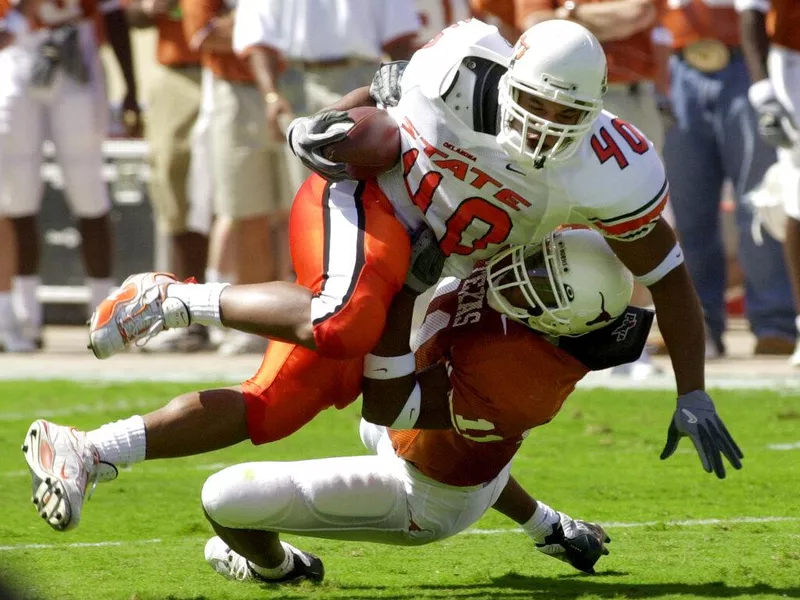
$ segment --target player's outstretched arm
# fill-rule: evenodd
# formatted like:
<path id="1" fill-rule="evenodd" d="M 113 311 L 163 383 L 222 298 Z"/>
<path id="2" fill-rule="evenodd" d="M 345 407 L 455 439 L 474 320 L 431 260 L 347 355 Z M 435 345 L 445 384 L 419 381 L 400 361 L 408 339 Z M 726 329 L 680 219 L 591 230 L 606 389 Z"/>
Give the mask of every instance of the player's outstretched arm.
<path id="1" fill-rule="evenodd" d="M 691 439 L 699 455 L 703 468 L 708 472 L 714 471 L 719 478 L 725 478 L 725 468 L 722 461 L 723 454 L 735 469 L 741 468 L 742 453 L 717 413 L 713 402 L 705 391 L 704 369 L 705 365 L 705 327 L 701 306 L 672 229 L 662 218 L 647 235 L 630 242 L 608 239 L 609 243 L 622 261 L 640 281 L 649 287 L 655 305 L 659 328 L 669 351 L 677 383 L 678 403 L 669 426 L 667 442 L 661 456 L 662 460 L 671 456 L 681 438 L 687 436 Z"/>

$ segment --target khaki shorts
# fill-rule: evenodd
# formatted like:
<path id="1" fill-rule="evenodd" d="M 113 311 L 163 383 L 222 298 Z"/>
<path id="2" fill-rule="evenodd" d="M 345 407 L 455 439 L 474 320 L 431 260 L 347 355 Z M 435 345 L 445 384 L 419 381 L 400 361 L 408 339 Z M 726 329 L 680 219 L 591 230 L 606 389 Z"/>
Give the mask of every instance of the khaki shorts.
<path id="1" fill-rule="evenodd" d="M 158 73 L 154 80 L 148 103 L 146 136 L 150 149 L 150 198 L 160 227 L 168 233 L 177 234 L 187 231 L 187 217 L 189 204 L 188 191 L 188 182 L 191 153 L 191 134 L 199 111 L 201 98 L 201 72 L 199 66 L 172 68 L 157 65 Z"/>
<path id="2" fill-rule="evenodd" d="M 281 174 L 286 171 L 285 145 L 272 143 L 267 137 L 264 101 L 255 85 L 232 82 L 214 77 L 213 86 L 213 104 L 211 124 L 211 147 L 214 181 L 214 211 L 216 215 L 238 220 L 285 213 L 290 208 L 293 195 L 286 185 L 286 177 Z"/>

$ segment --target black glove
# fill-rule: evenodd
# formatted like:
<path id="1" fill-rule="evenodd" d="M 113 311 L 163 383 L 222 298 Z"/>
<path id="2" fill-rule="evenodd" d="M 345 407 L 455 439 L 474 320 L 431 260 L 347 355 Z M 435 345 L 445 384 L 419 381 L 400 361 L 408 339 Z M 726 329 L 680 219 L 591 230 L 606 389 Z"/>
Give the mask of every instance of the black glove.
<path id="1" fill-rule="evenodd" d="M 54 30 L 51 38 L 58 48 L 60 57 L 60 64 L 66 74 L 79 83 L 84 84 L 89 82 L 89 72 L 86 64 L 84 60 L 83 52 L 81 47 L 78 29 L 72 25 L 66 25 Z"/>
<path id="2" fill-rule="evenodd" d="M 405 286 L 418 294 L 423 293 L 439 281 L 446 257 L 440 249 L 437 237 L 431 228 L 424 223 L 411 235 L 411 258 L 406 277 Z"/>
<path id="3" fill-rule="evenodd" d="M 377 103 L 387 107 L 397 106 L 400 100 L 401 94 L 401 79 L 404 71 L 409 61 L 395 61 L 387 63 L 383 63 L 375 74 L 370 86 L 369 93 L 372 99 Z"/>
<path id="4" fill-rule="evenodd" d="M 713 402 L 705 391 L 696 390 L 678 397 L 677 406 L 670 424 L 666 443 L 660 457 L 662 460 L 672 456 L 681 438 L 687 436 L 691 439 L 700 458 L 704 470 L 709 473 L 713 470 L 719 478 L 725 478 L 725 468 L 722 461 L 721 454 L 725 456 L 735 469 L 741 469 L 743 454 L 717 413 Z"/>
<path id="5" fill-rule="evenodd" d="M 579 570 L 589 574 L 595 574 L 594 566 L 601 557 L 609 554 L 609 550 L 604 546 L 612 540 L 599 525 L 581 520 L 573 520 L 568 515 L 559 512 L 560 522 L 556 523 L 551 534 L 546 537 L 543 543 L 537 543 L 536 548 L 541 552 L 569 564 Z"/>
<path id="6" fill-rule="evenodd" d="M 345 163 L 335 163 L 323 157 L 320 152 L 321 148 L 329 144 L 340 141 L 346 137 L 347 126 L 354 124 L 345 111 L 322 111 L 309 117 L 302 117 L 294 119 L 290 124 L 287 130 L 287 140 L 292 151 L 306 167 L 331 181 L 339 181 L 347 179 Z"/>
<path id="7" fill-rule="evenodd" d="M 775 98 L 764 103 L 756 109 L 758 120 L 758 131 L 762 138 L 769 144 L 775 147 L 788 148 L 792 148 L 797 135 L 793 120 L 790 114 L 784 106 Z"/>
<path id="8" fill-rule="evenodd" d="M 32 67 L 29 85 L 33 91 L 45 92 L 49 91 L 55 80 L 60 61 L 60 54 L 58 45 L 54 42 L 51 34 L 38 48 Z"/>
<path id="9" fill-rule="evenodd" d="M 752 83 L 748 91 L 748 97 L 757 115 L 758 131 L 762 138 L 769 144 L 776 147 L 792 148 L 798 138 L 797 130 L 790 113 L 781 103 L 778 99 L 772 82 L 768 79 L 763 79 Z"/>

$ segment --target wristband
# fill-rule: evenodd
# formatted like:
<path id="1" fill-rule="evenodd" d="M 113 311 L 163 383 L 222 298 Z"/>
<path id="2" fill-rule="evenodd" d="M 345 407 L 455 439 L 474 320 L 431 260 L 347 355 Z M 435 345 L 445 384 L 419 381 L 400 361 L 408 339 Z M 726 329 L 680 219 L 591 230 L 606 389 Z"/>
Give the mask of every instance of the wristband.
<path id="1" fill-rule="evenodd" d="M 401 356 L 384 357 L 375 355 L 370 353 L 365 356 L 363 375 L 368 378 L 378 380 L 384 380 L 393 379 L 410 375 L 416 372 L 416 366 L 415 355 L 411 352 Z"/>

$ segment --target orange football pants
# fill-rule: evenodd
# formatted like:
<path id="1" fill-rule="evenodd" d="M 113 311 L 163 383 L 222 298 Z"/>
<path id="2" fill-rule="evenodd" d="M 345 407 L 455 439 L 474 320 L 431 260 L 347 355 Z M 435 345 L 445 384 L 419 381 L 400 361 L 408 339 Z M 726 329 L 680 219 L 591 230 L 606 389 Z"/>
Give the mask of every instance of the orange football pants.
<path id="1" fill-rule="evenodd" d="M 327 407 L 344 408 L 360 395 L 364 356 L 377 344 L 383 331 L 390 302 L 403 285 L 410 260 L 410 243 L 407 231 L 397 219 L 388 200 L 374 181 L 347 181 L 333 184 L 316 175 L 311 175 L 295 196 L 289 223 L 290 247 L 298 283 L 313 290 L 312 311 L 315 351 L 291 344 L 271 341 L 257 374 L 241 385 L 246 399 L 249 434 L 254 445 L 278 440 L 296 431 Z"/>

